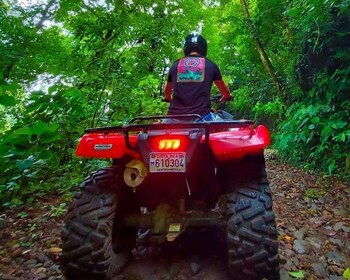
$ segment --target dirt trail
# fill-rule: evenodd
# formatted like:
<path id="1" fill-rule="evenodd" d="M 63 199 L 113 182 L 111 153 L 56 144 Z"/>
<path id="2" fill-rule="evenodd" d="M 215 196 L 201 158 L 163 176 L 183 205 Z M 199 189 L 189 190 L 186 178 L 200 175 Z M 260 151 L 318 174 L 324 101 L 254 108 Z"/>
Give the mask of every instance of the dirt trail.
<path id="1" fill-rule="evenodd" d="M 274 197 L 274 205 L 279 234 L 281 263 L 281 279 L 294 279 L 288 274 L 291 272 L 304 273 L 304 279 L 343 279 L 341 276 L 346 268 L 350 267 L 350 187 L 342 182 L 298 169 L 289 165 L 275 160 L 274 154 L 268 153 L 267 158 L 268 175 Z M 53 195 L 42 199 L 39 203 L 19 209 L 3 209 L 0 215 L 0 279 L 8 280 L 17 279 L 50 279 L 63 279 L 58 263 L 60 252 L 60 230 L 62 226 L 60 208 L 61 198 Z M 207 230 L 199 233 L 190 234 L 186 237 L 174 243 L 163 246 L 138 247 L 134 254 L 134 258 L 120 275 L 116 276 L 113 280 L 184 280 L 188 279 L 199 280 L 228 280 L 222 236 L 215 232 Z"/>

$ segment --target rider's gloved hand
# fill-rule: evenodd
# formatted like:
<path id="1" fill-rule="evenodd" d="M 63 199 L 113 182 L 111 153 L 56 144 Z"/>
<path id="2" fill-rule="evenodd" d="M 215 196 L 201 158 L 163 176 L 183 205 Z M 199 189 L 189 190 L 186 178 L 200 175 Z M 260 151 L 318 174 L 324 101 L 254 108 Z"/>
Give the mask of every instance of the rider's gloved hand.
<path id="1" fill-rule="evenodd" d="M 229 95 L 227 96 L 222 96 L 219 102 L 232 101 L 233 100 L 233 96 Z"/>

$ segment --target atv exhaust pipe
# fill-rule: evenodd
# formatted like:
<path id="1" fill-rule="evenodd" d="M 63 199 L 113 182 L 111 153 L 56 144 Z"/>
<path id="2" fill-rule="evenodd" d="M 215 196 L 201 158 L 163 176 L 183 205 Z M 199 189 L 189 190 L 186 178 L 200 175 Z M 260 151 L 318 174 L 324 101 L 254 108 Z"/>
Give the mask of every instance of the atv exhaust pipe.
<path id="1" fill-rule="evenodd" d="M 148 171 L 146 167 L 142 161 L 138 160 L 133 160 L 126 164 L 123 177 L 126 184 L 127 185 L 133 189 L 133 192 L 136 192 L 136 187 L 140 185 L 148 174 Z"/>

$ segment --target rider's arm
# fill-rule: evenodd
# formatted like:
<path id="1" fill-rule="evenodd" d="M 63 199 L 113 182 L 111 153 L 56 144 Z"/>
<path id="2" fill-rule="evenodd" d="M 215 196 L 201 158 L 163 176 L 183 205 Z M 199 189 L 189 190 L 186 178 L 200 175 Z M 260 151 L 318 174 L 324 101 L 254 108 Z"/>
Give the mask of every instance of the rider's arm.
<path id="1" fill-rule="evenodd" d="M 213 82 L 215 83 L 215 84 L 218 88 L 221 93 L 222 97 L 220 100 L 221 101 L 228 101 L 232 100 L 232 97 L 230 93 L 229 89 L 225 83 L 222 79 L 220 79 Z"/>
<path id="2" fill-rule="evenodd" d="M 165 101 L 167 102 L 171 102 L 172 98 L 171 94 L 172 92 L 173 87 L 172 82 L 167 81 L 164 93 Z"/>

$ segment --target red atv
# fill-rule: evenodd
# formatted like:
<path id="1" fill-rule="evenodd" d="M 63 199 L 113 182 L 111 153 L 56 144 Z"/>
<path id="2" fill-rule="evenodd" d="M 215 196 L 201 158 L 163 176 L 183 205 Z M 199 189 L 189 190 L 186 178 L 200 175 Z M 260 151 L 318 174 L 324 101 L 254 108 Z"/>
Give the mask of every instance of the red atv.
<path id="1" fill-rule="evenodd" d="M 179 115 L 170 117 L 178 119 L 175 123 L 161 122 L 171 116 L 137 117 L 124 126 L 87 129 L 79 144 L 76 152 L 78 156 L 93 158 L 112 158 L 112 165 L 95 172 L 83 182 L 69 209 L 62 234 L 63 250 L 61 267 L 67 279 L 110 279 L 125 266 L 135 245 L 139 229 L 147 229 L 152 239 L 161 243 L 173 240 L 187 229 L 201 227 L 219 227 L 226 231 L 228 267 L 232 279 L 279 279 L 279 262 L 277 233 L 271 195 L 265 169 L 264 148 L 270 144 L 269 131 L 262 125 L 255 127 L 253 122 L 245 120 L 234 121 L 227 112 L 218 112 L 225 120 L 212 122 L 203 121 L 199 115 Z M 195 117 L 200 122 L 187 122 Z"/>

